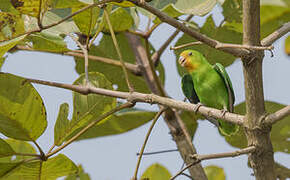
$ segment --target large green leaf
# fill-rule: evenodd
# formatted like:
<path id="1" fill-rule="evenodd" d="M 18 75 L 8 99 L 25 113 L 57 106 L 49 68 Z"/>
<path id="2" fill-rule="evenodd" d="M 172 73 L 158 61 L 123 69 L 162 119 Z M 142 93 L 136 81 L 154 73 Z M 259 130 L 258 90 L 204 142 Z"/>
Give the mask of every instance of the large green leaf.
<path id="1" fill-rule="evenodd" d="M 9 12 L 15 15 L 21 14 L 12 6 L 11 1 L 12 0 L 1 0 L 0 3 L 0 8 L 1 12 Z"/>
<path id="2" fill-rule="evenodd" d="M 0 158 L 13 155 L 15 154 L 14 150 L 12 148 L 7 142 L 0 138 Z"/>
<path id="3" fill-rule="evenodd" d="M 191 112 L 187 111 L 183 111 L 181 114 L 181 118 L 185 124 L 190 135 L 191 135 L 192 139 L 194 138 L 195 133 L 198 126 L 197 120 L 200 119 L 204 119 L 201 115 Z"/>
<path id="4" fill-rule="evenodd" d="M 0 57 L 2 57 L 5 53 L 16 45 L 27 36 L 25 35 L 18 37 L 8 41 L 0 42 Z"/>
<path id="5" fill-rule="evenodd" d="M 13 38 L 20 34 L 24 33 L 24 24 L 22 19 L 20 15 L 15 15 L 11 13 L 7 12 L 0 12 L 0 41 L 12 39 Z"/>
<path id="6" fill-rule="evenodd" d="M 32 41 L 34 49 L 46 51 L 53 52 L 64 52 L 68 51 L 66 44 L 64 41 L 64 38 L 54 35 L 47 33 L 41 33 L 43 32 L 39 33 L 31 34 L 28 38 Z"/>
<path id="7" fill-rule="evenodd" d="M 5 139 L 5 140 L 13 150 L 13 151 L 17 153 L 30 154 L 36 154 L 36 151 L 32 145 L 27 142 L 18 140 L 10 139 Z M 23 160 L 31 158 L 31 156 L 27 156 L 15 155 L 16 156 L 11 156 L 3 158 L 0 158 L 0 162 L 11 163 L 19 162 Z M 13 153 L 12 155 L 14 155 Z"/>
<path id="8" fill-rule="evenodd" d="M 242 22 L 242 0 L 225 0 L 225 1 L 222 6 L 223 8 L 223 10 L 224 20 L 228 22 L 232 22 L 232 21 L 240 23 Z"/>
<path id="9" fill-rule="evenodd" d="M 116 85 L 117 87 L 116 89 L 120 91 L 129 91 L 126 83 L 124 74 L 121 67 L 113 66 L 102 62 L 90 61 L 89 64 L 89 71 L 99 72 L 104 74 L 112 84 Z M 114 59 L 119 59 L 113 43 L 112 39 L 110 35 L 106 35 L 104 34 L 98 46 L 92 46 L 89 53 L 92 55 L 104 57 Z M 124 61 L 130 63 L 135 64 L 136 58 L 132 49 L 126 37 L 123 33 L 116 34 L 116 37 L 119 45 Z M 137 92 L 143 92 L 150 93 L 146 84 L 144 78 L 129 73 L 129 78 Z M 84 63 L 83 58 L 75 57 L 76 63 L 76 70 L 79 74 L 84 72 Z M 162 64 L 159 63 L 157 70 L 162 83 L 165 78 L 164 75 L 164 70 Z M 154 52 L 153 47 L 151 50 L 153 54 Z"/>
<path id="10" fill-rule="evenodd" d="M 64 155 L 60 154 L 55 157 L 51 158 L 46 161 L 38 161 L 40 160 L 18 164 L 13 168 L 9 168 L 13 170 L 11 170 L 3 176 L 0 175 L 1 180 L 3 179 L 8 180 L 18 179 L 25 180 L 54 180 L 59 177 L 65 176 L 77 172 L 77 166 L 68 158 Z M 15 163 L 8 164 L 12 167 Z M 1 168 L 1 163 L 0 166 Z"/>
<path id="11" fill-rule="evenodd" d="M 46 111 L 42 100 L 40 96 L 31 84 L 24 79 L 20 77 L 11 74 L 1 73 L 0 74 L 0 132 L 7 136 L 15 139 L 32 141 L 37 139 L 44 131 L 47 125 L 46 115 Z"/>
<path id="12" fill-rule="evenodd" d="M 209 166 L 207 166 L 203 169 L 205 169 L 205 172 L 208 178 L 208 180 L 225 180 L 226 178 L 223 168 L 217 167 L 219 166 L 211 165 Z"/>
<path id="13" fill-rule="evenodd" d="M 290 150 L 290 142 L 289 140 L 290 136 L 289 131 L 290 133 L 290 116 L 289 116 L 287 117 L 286 117 L 282 120 L 274 124 L 272 128 L 271 134 L 271 138 L 274 150 L 274 152 L 279 152 L 290 153 L 289 148 Z M 242 128 L 239 128 L 239 132 L 232 136 L 225 137 L 226 141 L 231 145 L 238 148 L 245 148 L 247 145 L 247 141 L 246 137 Z M 286 106 L 274 102 L 266 101 L 265 103 L 267 112 L 272 113 Z M 236 106 L 235 107 L 235 112 L 239 114 L 245 114 L 245 103 L 242 103 Z"/>
<path id="14" fill-rule="evenodd" d="M 55 8 L 70 8 L 79 7 L 85 4 L 77 0 L 52 0 L 52 7 Z"/>
<path id="15" fill-rule="evenodd" d="M 156 164 L 152 164 L 151 166 L 146 169 L 141 178 L 141 179 L 158 180 L 169 180 L 171 176 L 170 172 L 163 166 L 161 164 L 155 163 Z"/>
<path id="16" fill-rule="evenodd" d="M 130 109 L 122 112 L 116 113 L 100 123 L 90 129 L 77 140 L 92 138 L 119 134 L 129 131 L 138 127 L 146 123 L 151 120 L 152 120 L 156 113 L 144 111 L 132 108 Z"/>
<path id="17" fill-rule="evenodd" d="M 92 32 L 97 22 L 98 17 L 100 13 L 100 8 L 98 7 L 93 7 L 95 8 L 91 8 L 80 13 L 73 17 L 73 19 L 75 23 L 78 27 L 80 31 L 81 32 L 86 35 L 90 35 Z M 81 6 L 79 7 L 73 7 L 72 9 L 72 13 L 73 13 L 86 6 Z"/>
<path id="18" fill-rule="evenodd" d="M 172 4 L 172 5 L 176 3 L 178 1 L 176 0 L 153 0 L 148 3 L 149 5 L 154 7 L 160 10 L 164 8 L 166 6 Z M 150 19 L 154 19 L 156 16 L 153 14 L 143 9 L 138 7 L 139 8 L 137 8 L 139 12 L 140 12 L 144 15 L 148 17 Z"/>
<path id="19" fill-rule="evenodd" d="M 231 43 L 241 43 L 242 41 L 242 34 L 235 31 L 231 30 L 226 26 L 218 27 L 215 26 L 212 16 L 209 16 L 206 21 L 205 24 L 201 27 L 200 32 L 214 39 L 218 40 L 222 42 Z M 236 58 L 236 57 L 233 56 L 227 53 L 211 48 L 206 45 L 202 44 L 203 45 L 195 45 L 191 47 L 182 48 L 174 51 L 177 60 L 179 58 L 179 54 L 183 51 L 187 49 L 193 49 L 198 51 L 202 53 L 206 58 L 209 62 L 210 64 L 214 64 L 218 62 L 222 64 L 222 65 L 226 67 L 233 63 Z M 187 43 L 197 41 L 185 33 L 176 43 L 175 46 L 181 45 Z M 183 69 L 179 64 L 180 63 L 177 63 L 178 71 L 181 76 L 185 73 Z"/>
<path id="20" fill-rule="evenodd" d="M 109 111 L 116 106 L 116 99 L 114 98 L 93 94 L 87 95 L 83 95 L 73 92 L 73 105 L 74 107 L 72 119 L 70 122 L 67 117 L 68 115 L 68 104 L 62 104 L 60 108 L 59 114 L 56 122 L 54 132 L 55 130 L 54 140 L 55 145 L 61 145 L 66 139 L 68 137 L 72 136 L 81 130 L 85 126 L 91 122 L 95 120 L 101 115 Z M 89 76 L 90 83 L 94 86 L 99 88 L 112 89 L 112 85 L 105 77 L 102 73 L 92 72 Z M 86 84 L 84 75 L 82 75 L 73 83 L 76 85 L 84 85 Z"/>
<path id="21" fill-rule="evenodd" d="M 180 16 L 184 14 L 183 12 L 182 12 L 178 9 L 172 4 L 168 4 L 168 5 L 161 9 L 161 11 L 171 17 L 174 17 L 175 18 Z M 153 22 L 157 24 L 163 22 L 158 18 L 156 18 Z"/>
<path id="22" fill-rule="evenodd" d="M 78 172 L 73 174 L 71 174 L 64 179 L 66 180 L 89 180 L 91 179 L 88 173 L 85 173 L 81 165 L 79 165 L 78 168 Z"/>
<path id="23" fill-rule="evenodd" d="M 119 7 L 110 12 L 109 17 L 110 21 L 114 31 L 117 32 L 124 31 L 129 29 L 133 26 L 134 22 L 133 18 L 130 13 L 123 8 Z M 103 31 L 109 33 L 110 32 L 109 29 L 108 23 L 106 21 L 104 16 L 102 22 L 103 24 L 104 22 Z"/>
<path id="24" fill-rule="evenodd" d="M 202 16 L 210 12 L 215 5 L 216 5 L 217 1 L 215 0 L 178 0 L 176 4 L 175 3 L 175 7 L 181 11 L 182 12 L 187 14 L 191 14 L 199 16 Z"/>
<path id="25" fill-rule="evenodd" d="M 1 178 L 10 172 L 11 171 L 15 169 L 22 164 L 20 163 L 1 163 L 0 161 L 0 180 L 7 180 L 7 178 Z"/>

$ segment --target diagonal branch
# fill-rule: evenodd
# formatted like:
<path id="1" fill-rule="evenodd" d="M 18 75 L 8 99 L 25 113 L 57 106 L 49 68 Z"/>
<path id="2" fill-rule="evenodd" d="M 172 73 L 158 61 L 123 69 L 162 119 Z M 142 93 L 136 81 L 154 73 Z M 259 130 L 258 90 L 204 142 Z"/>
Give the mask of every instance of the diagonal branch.
<path id="1" fill-rule="evenodd" d="M 82 51 L 79 52 L 78 50 L 71 50 L 64 52 L 57 52 L 49 51 L 34 49 L 30 47 L 26 46 L 18 45 L 14 47 L 16 48 L 14 49 L 21 50 L 30 51 L 45 52 L 50 53 L 59 54 L 76 57 L 84 58 L 84 55 Z M 88 55 L 88 57 L 90 60 L 97 61 L 115 66 L 121 67 L 122 66 L 120 62 L 120 61 L 113 59 L 97 56 L 92 55 Z M 125 62 L 125 65 L 128 70 L 135 75 L 140 76 L 141 74 L 140 70 L 137 65 Z"/>
<path id="2" fill-rule="evenodd" d="M 162 109 L 158 112 L 154 118 L 152 123 L 151 126 L 150 126 L 145 138 L 144 142 L 141 149 L 139 157 L 138 156 L 138 161 L 136 167 L 134 175 L 132 179 L 133 180 L 137 180 L 138 171 L 141 161 L 145 148 L 146 145 L 150 135 L 152 131 L 154 126 L 159 118 L 161 116 L 165 109 L 164 108 Z"/>
<path id="3" fill-rule="evenodd" d="M 125 63 L 124 63 L 120 48 L 118 44 L 117 39 L 116 39 L 114 31 L 111 23 L 110 20 L 109 16 L 108 11 L 105 6 L 104 10 L 104 14 L 107 24 L 108 24 L 112 39 L 116 50 L 120 60 L 122 66 L 123 72 L 125 76 L 126 81 L 129 91 L 132 92 L 134 91 L 134 88 L 129 79 L 128 71 L 127 70 L 125 66 Z"/>
<path id="4" fill-rule="evenodd" d="M 195 162 L 192 163 L 184 168 L 171 178 L 170 180 L 174 180 L 177 176 L 181 175 L 185 170 L 192 166 L 193 166 L 198 163 L 204 160 L 214 159 L 221 158 L 234 157 L 239 156 L 245 154 L 251 153 L 255 151 L 255 146 L 249 146 L 249 147 L 232 152 L 220 153 L 214 154 L 202 155 L 198 155 L 196 154 L 191 157 L 195 159 Z"/>
<path id="5" fill-rule="evenodd" d="M 135 0 L 128 0 L 131 2 L 140 7 L 145 9 L 155 15 L 162 21 L 167 23 L 187 34 L 191 36 L 197 40 L 202 42 L 207 45 L 213 48 L 215 48 L 217 44 L 222 43 L 218 41 L 210 38 L 205 35 L 193 30 L 175 19 L 170 17 L 164 13 L 153 7 L 144 2 L 144 3 L 139 2 L 141 1 Z M 248 55 L 248 51 L 242 48 L 222 48 L 218 49 L 231 54 L 238 57 L 242 57 Z"/>
<path id="6" fill-rule="evenodd" d="M 287 106 L 279 110 L 274 113 L 271 114 L 266 117 L 265 122 L 265 123 L 269 124 L 273 124 L 281 120 L 287 116 L 290 116 L 290 105 Z"/>
<path id="7" fill-rule="evenodd" d="M 261 41 L 261 45 L 264 46 L 268 46 L 272 44 L 278 39 L 290 31 L 290 22 L 285 23 L 282 27 L 281 27 L 266 37 Z"/>
<path id="8" fill-rule="evenodd" d="M 111 97 L 114 97 L 122 99 L 126 99 L 133 102 L 141 102 L 153 104 L 159 104 L 168 107 L 189 111 L 193 112 L 197 105 L 177 100 L 172 99 L 167 97 L 163 97 L 153 94 L 147 94 L 136 92 L 131 93 L 111 90 L 101 88 L 91 87 L 86 87 L 84 86 L 67 84 L 41 80 L 26 78 L 25 79 L 29 82 L 61 88 L 71 90 L 79 93 L 84 95 L 93 94 L 98 94 Z M 220 110 L 213 108 L 202 106 L 198 107 L 198 112 L 206 116 L 225 120 L 225 121 L 240 125 L 243 125 L 244 121 L 244 116 L 238 114 L 227 112 L 224 114 L 222 110 Z M 0 72 L 0 75 L 5 73 Z"/>

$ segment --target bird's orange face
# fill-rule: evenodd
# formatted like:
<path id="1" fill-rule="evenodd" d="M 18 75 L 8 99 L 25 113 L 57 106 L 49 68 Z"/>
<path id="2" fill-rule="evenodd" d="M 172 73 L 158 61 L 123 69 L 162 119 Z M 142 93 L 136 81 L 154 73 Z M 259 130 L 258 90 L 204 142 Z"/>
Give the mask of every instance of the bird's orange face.
<path id="1" fill-rule="evenodd" d="M 178 60 L 180 65 L 186 69 L 190 72 L 194 71 L 197 67 L 197 64 L 192 62 L 191 60 L 192 52 L 187 50 L 185 51 L 183 51 L 180 55 L 179 59 Z"/>

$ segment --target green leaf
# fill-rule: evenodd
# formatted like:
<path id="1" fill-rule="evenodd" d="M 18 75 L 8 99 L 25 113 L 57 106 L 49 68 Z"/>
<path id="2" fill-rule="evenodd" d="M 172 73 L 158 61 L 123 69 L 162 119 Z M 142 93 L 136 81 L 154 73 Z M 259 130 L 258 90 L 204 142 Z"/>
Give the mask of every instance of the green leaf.
<path id="1" fill-rule="evenodd" d="M 114 31 L 115 32 L 119 32 L 124 31 L 129 29 L 133 26 L 134 22 L 133 18 L 130 13 L 123 8 L 119 7 L 115 9 L 109 14 L 109 18 Z M 104 22 L 103 31 L 109 33 L 110 32 L 109 29 L 108 23 L 106 21 L 104 16 L 102 22 L 103 24 Z"/>
<path id="2" fill-rule="evenodd" d="M 113 135 L 124 133 L 143 125 L 153 119 L 156 113 L 144 111 L 132 108 L 124 112 L 115 113 L 108 118 L 90 129 L 79 138 L 77 139 L 79 140 L 104 136 Z"/>
<path id="3" fill-rule="evenodd" d="M 4 179 L 9 180 L 6 178 L 1 178 L 11 171 L 18 167 L 21 163 L 0 163 L 0 180 L 6 180 Z"/>
<path id="4" fill-rule="evenodd" d="M 287 117 L 286 117 L 282 120 L 276 123 L 272 126 L 271 136 L 274 152 L 279 152 L 290 153 L 289 148 L 290 150 L 290 142 L 289 140 L 290 136 L 289 131 L 290 133 L 290 116 L 289 116 Z M 226 141 L 231 145 L 238 148 L 243 148 L 247 147 L 247 141 L 246 137 L 242 128 L 239 128 L 239 131 L 235 135 L 227 137 L 225 137 Z M 266 101 L 265 104 L 267 112 L 272 113 L 286 106 L 274 102 L 268 101 Z M 245 114 L 245 103 L 242 103 L 236 106 L 235 107 L 235 112 L 239 114 Z"/>
<path id="5" fill-rule="evenodd" d="M 6 139 L 5 141 L 8 143 L 13 150 L 13 151 L 17 153 L 36 154 L 36 151 L 32 145 L 27 142 L 23 141 L 16 140 L 12 139 Z M 28 156 L 25 156 L 18 155 L 14 156 L 11 156 L 3 158 L 0 158 L 0 162 L 11 163 L 19 162 L 26 159 L 30 159 L 32 157 Z"/>
<path id="6" fill-rule="evenodd" d="M 180 11 L 172 4 L 168 4 L 168 5 L 161 9 L 161 11 L 171 17 L 175 18 L 180 16 L 184 14 L 184 13 Z M 156 18 L 153 22 L 156 24 L 158 24 L 162 22 L 159 18 Z"/>
<path id="7" fill-rule="evenodd" d="M 217 1 L 215 0 L 178 0 L 175 6 L 180 11 L 186 14 L 192 14 L 198 16 L 203 16 L 211 11 L 214 6 L 216 5 Z"/>
<path id="8" fill-rule="evenodd" d="M 209 16 L 206 21 L 204 25 L 200 28 L 200 33 L 204 34 L 212 38 L 222 42 L 238 44 L 242 42 L 242 34 L 235 31 L 231 30 L 227 26 L 217 27 L 215 25 L 212 16 Z M 214 64 L 218 62 L 222 64 L 225 67 L 231 65 L 235 60 L 237 58 L 227 53 L 211 48 L 206 45 L 202 44 L 203 45 L 195 45 L 191 47 L 182 48 L 174 51 L 174 52 L 176 56 L 176 60 L 178 60 L 179 56 L 179 54 L 183 51 L 187 49 L 191 49 L 196 50 L 202 53 L 206 58 L 210 64 Z M 187 43 L 197 41 L 190 36 L 186 34 L 185 34 L 176 42 L 175 46 L 178 46 Z M 181 67 L 177 61 L 176 62 L 179 74 L 182 75 L 185 73 L 185 70 Z"/>
<path id="9" fill-rule="evenodd" d="M 75 23 L 78 27 L 80 31 L 81 32 L 86 35 L 88 35 L 92 34 L 92 32 L 97 22 L 98 17 L 100 13 L 100 9 L 99 7 L 95 7 L 84 11 L 74 16 L 73 15 L 73 19 Z M 72 9 L 72 13 L 73 13 L 86 6 L 81 6 L 79 7 L 73 7 Z"/>
<path id="10" fill-rule="evenodd" d="M 208 178 L 208 180 L 225 180 L 226 178 L 223 168 L 217 167 L 219 166 L 209 165 L 211 166 L 207 166 L 203 169 L 205 169 L 205 172 Z"/>
<path id="11" fill-rule="evenodd" d="M 46 111 L 42 100 L 40 96 L 31 84 L 24 79 L 20 77 L 11 74 L 1 73 L 0 74 L 0 132 L 4 134 L 5 136 L 21 140 L 26 140 L 30 141 L 35 140 L 43 133 L 47 126 Z"/>
<path id="12" fill-rule="evenodd" d="M 223 10 L 223 13 L 225 21 L 229 22 L 233 22 L 241 23 L 242 21 L 242 0 L 225 0 L 225 1 L 222 6 Z"/>
<path id="13" fill-rule="evenodd" d="M 39 10 L 40 0 L 13 0 L 11 2 L 15 9 L 16 9 L 22 14 L 26 14 L 30 16 L 37 17 L 39 13 L 40 10 L 41 10 L 41 12 L 47 11 L 48 9 L 51 5 L 51 0 L 41 0 L 42 1 L 41 5 L 41 9 L 40 8 Z"/>
<path id="14" fill-rule="evenodd" d="M 16 153 L 14 151 L 9 144 L 7 142 L 0 138 L 0 158 L 13 155 L 14 154 Z"/>
<path id="15" fill-rule="evenodd" d="M 146 169 L 141 178 L 141 179 L 158 180 L 169 180 L 171 176 L 170 172 L 163 166 L 161 164 L 155 163 L 156 164 L 152 164 L 151 166 Z"/>
<path id="16" fill-rule="evenodd" d="M 166 6 L 170 4 L 172 4 L 176 3 L 177 0 L 153 0 L 148 3 L 149 5 L 154 7 L 160 10 L 164 8 Z M 140 12 L 144 15 L 148 17 L 150 19 L 154 19 L 156 16 L 153 14 L 147 11 L 142 8 L 138 8 L 140 7 L 137 8 L 139 12 Z"/>
<path id="17" fill-rule="evenodd" d="M 66 180 L 89 180 L 91 179 L 88 173 L 85 173 L 81 165 L 79 165 L 78 168 L 78 172 L 73 174 L 71 174 L 64 179 Z"/>
<path id="18" fill-rule="evenodd" d="M 55 157 L 51 158 L 46 161 L 38 161 L 28 162 L 20 164 L 21 165 L 17 164 L 15 165 L 18 166 L 9 172 L 4 176 L 2 176 L 2 179 L 13 180 L 13 179 L 30 180 L 54 180 L 59 177 L 65 176 L 77 172 L 77 166 L 68 158 L 64 155 L 60 154 Z M 10 163 L 12 167 L 13 164 Z M 1 163 L 0 166 L 1 168 Z"/>
<path id="19" fill-rule="evenodd" d="M 52 0 L 52 7 L 55 8 L 70 8 L 79 7 L 85 4 L 77 0 Z"/>
<path id="20" fill-rule="evenodd" d="M 279 6 L 273 6 L 263 5 L 265 6 L 261 6 L 260 13 L 261 21 L 260 19 L 261 25 L 261 39 L 265 37 L 273 32 L 280 27 L 285 23 L 290 21 L 290 9 L 289 7 Z"/>
<path id="21" fill-rule="evenodd" d="M 6 59 L 6 57 L 0 57 L 0 71 L 1 71 L 2 66 L 4 63 Z M 0 53 L 1 53 L 1 52 L 0 51 Z"/>
<path id="22" fill-rule="evenodd" d="M 121 7 L 133 7 L 136 5 L 129 1 L 125 1 L 125 0 L 119 3 L 117 2 L 112 2 L 110 3 Z"/>
<path id="23" fill-rule="evenodd" d="M 40 32 L 42 33 L 37 33 L 31 34 L 28 38 L 32 41 L 34 49 L 46 51 L 53 52 L 64 52 L 68 51 L 66 44 L 63 38 L 59 36 L 51 35 L 53 34 L 46 33 Z"/>
<path id="24" fill-rule="evenodd" d="M 116 99 L 114 98 L 94 94 L 86 95 L 82 95 L 78 93 L 74 92 L 73 95 L 73 105 L 74 107 L 72 119 L 70 122 L 67 118 L 68 114 L 68 104 L 62 104 L 60 108 L 59 114 L 56 122 L 54 131 L 55 131 L 54 141 L 55 145 L 59 146 L 69 137 L 73 136 L 78 132 L 85 126 L 91 122 L 95 120 L 101 115 L 109 111 L 116 106 Z M 112 89 L 111 83 L 107 80 L 105 76 L 100 73 L 94 72 L 90 72 L 89 77 L 90 83 L 94 86 L 99 88 Z M 85 76 L 81 75 L 74 83 L 76 85 L 85 85 Z"/>
<path id="25" fill-rule="evenodd" d="M 12 0 L 1 0 L 0 3 L 0 8 L 1 12 L 9 12 L 15 15 L 21 14 L 12 6 L 11 1 Z"/>
<path id="26" fill-rule="evenodd" d="M 126 83 L 124 74 L 121 67 L 117 66 L 113 66 L 105 63 L 94 61 L 89 61 L 89 71 L 99 72 L 104 74 L 108 79 L 113 84 L 117 86 L 116 90 L 123 91 L 129 91 Z M 104 34 L 98 46 L 92 46 L 90 50 L 89 54 L 102 57 L 114 59 L 119 59 L 112 40 L 111 36 Z M 125 35 L 122 33 L 118 33 L 120 34 L 115 34 L 123 57 L 124 61 L 130 63 L 135 64 L 136 58 L 129 42 Z M 143 77 L 132 75 L 134 74 L 129 73 L 129 78 L 133 85 L 136 91 L 139 92 L 150 93 L 147 86 L 145 81 Z M 82 58 L 75 57 L 76 65 L 76 70 L 79 74 L 84 72 L 84 62 Z M 164 75 L 164 71 L 163 67 L 161 63 L 158 64 L 157 70 L 162 83 L 163 83 L 165 78 Z M 151 54 L 154 53 L 154 49 L 150 47 Z"/>
<path id="27" fill-rule="evenodd" d="M 290 55 L 290 36 L 288 36 L 285 40 L 285 52 L 289 57 Z M 1 64 L 0 66 L 1 68 Z"/>
<path id="28" fill-rule="evenodd" d="M 24 24 L 22 19 L 20 15 L 16 15 L 6 12 L 0 12 L 0 41 L 11 39 L 18 36 L 20 34 L 24 33 Z"/>
<path id="29" fill-rule="evenodd" d="M 0 42 L 0 57 L 2 57 L 5 53 L 16 45 L 27 36 L 25 35 L 18 37 L 14 39 L 8 41 Z"/>

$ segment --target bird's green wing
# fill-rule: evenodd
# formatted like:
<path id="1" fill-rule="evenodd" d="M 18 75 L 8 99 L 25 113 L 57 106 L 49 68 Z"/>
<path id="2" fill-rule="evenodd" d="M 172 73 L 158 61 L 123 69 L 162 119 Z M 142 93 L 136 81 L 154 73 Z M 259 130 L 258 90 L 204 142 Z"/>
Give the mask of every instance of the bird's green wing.
<path id="1" fill-rule="evenodd" d="M 213 67 L 223 80 L 226 86 L 227 92 L 228 90 L 229 99 L 228 97 L 229 101 L 229 107 L 228 111 L 231 112 L 235 111 L 234 110 L 234 107 L 235 97 L 231 81 L 224 67 L 224 66 L 219 63 L 216 63 Z"/>
<path id="2" fill-rule="evenodd" d="M 182 78 L 182 90 L 186 98 L 192 103 L 196 104 L 200 101 L 196 93 L 194 88 L 194 84 L 192 78 L 190 74 L 185 74 Z"/>

